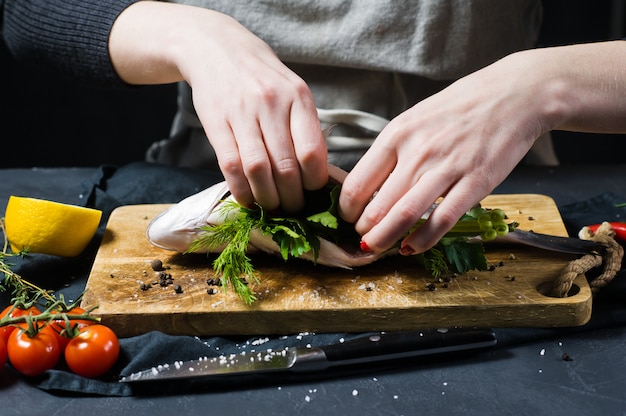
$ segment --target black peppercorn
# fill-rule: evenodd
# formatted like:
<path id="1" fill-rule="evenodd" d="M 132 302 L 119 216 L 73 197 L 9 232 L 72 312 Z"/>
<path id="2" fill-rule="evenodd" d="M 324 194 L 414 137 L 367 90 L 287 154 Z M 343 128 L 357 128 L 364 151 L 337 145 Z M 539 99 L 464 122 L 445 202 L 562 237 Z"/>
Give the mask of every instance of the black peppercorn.
<path id="1" fill-rule="evenodd" d="M 151 266 L 154 271 L 162 271 L 163 269 L 163 265 L 162 261 L 158 259 L 155 259 L 151 261 Z"/>

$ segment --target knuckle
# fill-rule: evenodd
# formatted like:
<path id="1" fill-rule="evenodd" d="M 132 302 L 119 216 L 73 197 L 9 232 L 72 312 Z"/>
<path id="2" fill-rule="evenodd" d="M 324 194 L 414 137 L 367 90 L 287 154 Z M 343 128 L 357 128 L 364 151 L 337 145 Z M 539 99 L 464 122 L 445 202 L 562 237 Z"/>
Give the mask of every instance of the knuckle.
<path id="1" fill-rule="evenodd" d="M 299 77 L 296 77 L 292 82 L 292 86 L 295 92 L 298 97 L 307 98 L 309 98 L 311 94 L 310 91 L 309 87 L 305 81 Z"/>
<path id="2" fill-rule="evenodd" d="M 295 175 L 299 175 L 300 171 L 298 162 L 293 158 L 289 157 L 279 159 L 273 163 L 273 167 L 274 171 L 277 176 L 285 177 L 289 177 Z"/>
<path id="3" fill-rule="evenodd" d="M 239 155 L 235 153 L 231 152 L 226 152 L 221 154 L 218 161 L 220 169 L 224 175 L 231 176 L 236 176 L 241 174 L 241 165 Z"/>
<path id="4" fill-rule="evenodd" d="M 249 94 L 254 97 L 259 101 L 269 104 L 274 104 L 278 100 L 280 96 L 278 88 L 275 84 L 261 80 L 257 80 L 253 87 L 249 89 Z"/>
<path id="5" fill-rule="evenodd" d="M 243 158 L 243 170 L 245 174 L 248 178 L 255 178 L 263 176 L 265 172 L 270 168 L 266 159 L 260 155 L 251 154 L 247 157 Z"/>
<path id="6" fill-rule="evenodd" d="M 363 212 L 357 223 L 355 227 L 358 233 L 363 234 L 367 233 L 369 231 L 383 219 L 387 213 L 382 207 L 372 201 L 366 208 Z"/>

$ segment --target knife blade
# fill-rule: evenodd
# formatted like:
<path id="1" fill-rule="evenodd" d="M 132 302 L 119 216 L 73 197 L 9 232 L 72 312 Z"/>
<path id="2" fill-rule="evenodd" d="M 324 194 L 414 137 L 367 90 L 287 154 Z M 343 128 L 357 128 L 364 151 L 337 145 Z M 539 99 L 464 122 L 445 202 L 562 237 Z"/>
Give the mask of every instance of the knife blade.
<path id="1" fill-rule="evenodd" d="M 130 383 L 174 379 L 182 379 L 198 377 L 226 376 L 287 371 L 318 371 L 333 367 L 415 357 L 434 354 L 439 354 L 490 347 L 497 344 L 495 333 L 490 329 L 439 328 L 425 331 L 397 332 L 384 332 L 364 335 L 347 341 L 324 346 L 310 348 L 298 347 L 289 347 L 279 350 L 269 350 L 251 353 L 245 352 L 234 354 L 200 358 L 195 360 L 181 361 L 157 366 L 120 378 L 119 382 Z"/>
<path id="2" fill-rule="evenodd" d="M 520 244 L 550 251 L 572 254 L 580 254 L 601 253 L 607 248 L 599 242 L 588 240 L 583 240 L 579 238 L 556 236 L 517 229 L 486 243 L 509 243 Z M 473 241 L 478 242 L 484 242 L 478 237 Z"/>

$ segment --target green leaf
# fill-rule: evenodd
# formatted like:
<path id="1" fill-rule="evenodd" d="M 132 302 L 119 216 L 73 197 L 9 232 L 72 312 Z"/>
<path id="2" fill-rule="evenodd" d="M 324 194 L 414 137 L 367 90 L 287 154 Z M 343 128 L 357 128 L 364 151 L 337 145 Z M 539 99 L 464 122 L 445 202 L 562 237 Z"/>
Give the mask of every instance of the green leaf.
<path id="1" fill-rule="evenodd" d="M 307 221 L 318 223 L 328 228 L 334 229 L 338 229 L 338 220 L 336 216 L 327 211 L 307 217 Z"/>
<path id="2" fill-rule="evenodd" d="M 462 273 L 472 270 L 487 270 L 488 267 L 486 258 L 484 254 L 484 248 L 482 244 L 472 243 L 467 242 L 464 238 L 461 238 L 450 241 L 443 241 L 441 245 L 448 261 L 457 272 Z"/>
<path id="3" fill-rule="evenodd" d="M 337 186 L 332 187 L 329 195 L 330 199 L 330 205 L 327 210 L 310 216 L 306 218 L 307 221 L 321 224 L 325 227 L 330 228 L 336 230 L 339 226 L 339 221 L 337 215 L 337 208 L 339 193 L 339 187 Z"/>

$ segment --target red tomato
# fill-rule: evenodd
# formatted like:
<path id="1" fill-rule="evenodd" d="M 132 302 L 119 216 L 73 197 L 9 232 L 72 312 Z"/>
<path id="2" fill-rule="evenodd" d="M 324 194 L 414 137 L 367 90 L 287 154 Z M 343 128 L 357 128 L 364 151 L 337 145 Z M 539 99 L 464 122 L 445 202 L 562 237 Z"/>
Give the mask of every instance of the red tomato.
<path id="1" fill-rule="evenodd" d="M 13 305 L 8 305 L 0 314 L 0 319 L 8 315 L 12 318 L 31 314 L 33 315 L 37 315 L 41 312 L 34 306 L 27 309 L 13 308 Z M 3 338 L 5 342 L 8 341 L 9 337 L 15 328 L 13 325 L 9 325 L 0 327 L 0 338 Z"/>
<path id="2" fill-rule="evenodd" d="M 52 320 L 49 324 L 53 330 L 57 333 L 58 337 L 58 341 L 60 346 L 61 351 L 64 351 L 67 345 L 71 339 L 72 335 L 66 332 L 62 333 L 66 328 L 66 321 L 63 319 L 59 319 L 55 320 Z M 70 327 L 73 328 L 76 326 L 80 329 L 83 326 L 92 324 L 93 322 L 88 320 L 70 319 Z M 87 312 L 84 309 L 79 307 L 75 307 L 66 313 L 71 314 L 83 314 Z M 50 312 L 55 314 L 60 312 L 54 311 Z"/>
<path id="3" fill-rule="evenodd" d="M 114 332 L 106 326 L 99 324 L 93 324 L 81 328 L 79 334 L 69 342 L 65 350 L 65 360 L 70 369 L 75 373 L 84 377 L 96 378 L 104 374 L 115 364 L 119 355 L 120 348 L 118 339 Z"/>
<path id="4" fill-rule="evenodd" d="M 36 376 L 47 370 L 52 368 L 57 364 L 61 352 L 59 346 L 56 333 L 47 326 L 43 326 L 35 335 L 31 337 L 26 330 L 18 329 L 12 332 L 7 343 L 8 358 L 13 367 L 19 372 L 28 376 Z"/>

